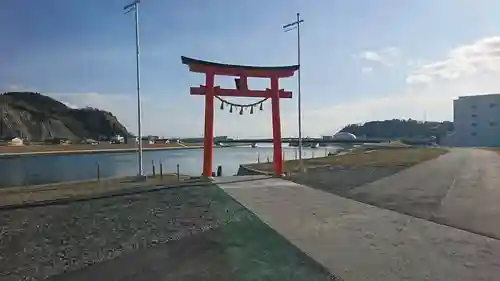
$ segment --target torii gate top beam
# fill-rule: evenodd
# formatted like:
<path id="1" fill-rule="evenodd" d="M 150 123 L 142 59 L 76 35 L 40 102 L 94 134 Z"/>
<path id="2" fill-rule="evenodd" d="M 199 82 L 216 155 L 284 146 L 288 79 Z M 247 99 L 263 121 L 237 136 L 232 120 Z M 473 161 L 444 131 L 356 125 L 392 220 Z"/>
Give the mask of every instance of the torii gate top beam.
<path id="1" fill-rule="evenodd" d="M 181 58 L 183 64 L 188 65 L 191 72 L 203 73 L 207 73 L 211 72 L 216 75 L 218 75 L 248 77 L 255 77 L 266 78 L 273 77 L 284 78 L 293 76 L 295 72 L 299 69 L 299 65 L 266 67 L 260 66 L 232 65 L 200 60 L 183 56 Z"/>

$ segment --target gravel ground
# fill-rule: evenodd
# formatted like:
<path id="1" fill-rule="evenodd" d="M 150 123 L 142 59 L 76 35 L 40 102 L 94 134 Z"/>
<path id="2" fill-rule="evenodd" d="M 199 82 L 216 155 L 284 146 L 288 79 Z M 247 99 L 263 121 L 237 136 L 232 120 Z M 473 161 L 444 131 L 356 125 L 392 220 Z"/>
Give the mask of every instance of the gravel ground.
<path id="1" fill-rule="evenodd" d="M 100 280 L 104 275 L 114 280 L 312 280 L 330 280 L 334 279 L 328 272 L 289 243 L 214 185 L 168 189 L 156 192 L 54 206 L 0 212 L 0 280 L 40 280 L 49 277 L 54 280 Z"/>
<path id="2" fill-rule="evenodd" d="M 0 280 L 35 280 L 117 257 L 124 253 L 188 235 L 206 228 L 212 228 L 228 222 L 220 221 L 226 218 L 221 212 L 230 211 L 236 212 L 242 207 L 211 199 L 214 187 L 190 187 L 173 189 L 145 194 L 139 194 L 115 198 L 76 203 L 66 205 L 24 209 L 0 212 Z"/>
<path id="3" fill-rule="evenodd" d="M 245 280 L 305 280 L 309 281 L 320 280 L 338 280 L 324 268 L 287 241 L 249 212 L 241 213 L 238 220 L 207 231 L 203 231 L 179 240 L 175 240 L 147 249 L 143 249 L 126 254 L 119 258 L 50 278 L 49 281 L 61 281 L 70 280 L 75 281 L 100 280 L 105 275 L 107 280 L 133 281 L 170 280 L 196 281 Z"/>

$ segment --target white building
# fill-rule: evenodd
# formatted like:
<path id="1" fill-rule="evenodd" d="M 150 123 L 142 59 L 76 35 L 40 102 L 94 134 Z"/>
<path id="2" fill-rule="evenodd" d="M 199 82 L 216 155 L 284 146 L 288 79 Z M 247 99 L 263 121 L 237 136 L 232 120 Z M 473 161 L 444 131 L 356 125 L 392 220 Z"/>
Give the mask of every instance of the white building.
<path id="1" fill-rule="evenodd" d="M 12 138 L 8 143 L 8 145 L 13 146 L 23 146 L 24 144 L 24 143 L 23 139 L 16 137 Z"/>
<path id="2" fill-rule="evenodd" d="M 456 146 L 500 146 L 500 94 L 488 94 L 486 95 L 468 96 L 460 97 L 454 101 L 454 134 L 446 136 L 444 144 Z"/>
<path id="3" fill-rule="evenodd" d="M 356 136 L 354 134 L 346 132 L 338 132 L 340 133 L 336 133 L 333 137 L 333 139 L 338 140 L 356 140 Z"/>
<path id="4" fill-rule="evenodd" d="M 116 135 L 112 137 L 110 141 L 110 143 L 120 144 L 125 142 L 124 137 L 123 137 L 120 135 Z"/>

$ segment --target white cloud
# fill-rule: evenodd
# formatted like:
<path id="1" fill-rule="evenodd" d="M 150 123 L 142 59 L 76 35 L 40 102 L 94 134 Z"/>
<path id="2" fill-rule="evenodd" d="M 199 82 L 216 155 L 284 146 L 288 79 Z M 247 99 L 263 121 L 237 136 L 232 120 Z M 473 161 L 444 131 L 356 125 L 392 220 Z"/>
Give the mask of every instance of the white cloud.
<path id="1" fill-rule="evenodd" d="M 360 57 L 358 58 L 363 59 L 368 61 L 381 62 L 382 64 L 383 60 L 381 56 L 381 55 L 374 51 L 365 51 L 358 56 Z"/>
<path id="2" fill-rule="evenodd" d="M 480 40 L 473 44 L 462 47 L 456 48 L 450 52 L 453 56 L 454 61 L 450 61 L 450 56 L 442 60 L 425 62 L 424 60 L 416 60 L 411 63 L 415 64 L 416 70 L 411 72 L 406 79 L 408 83 L 401 93 L 393 93 L 381 98 L 368 98 L 368 93 L 362 100 L 353 100 L 337 105 L 326 106 L 307 110 L 305 114 L 305 127 L 320 133 L 329 133 L 325 129 L 334 128 L 339 129 L 350 123 L 360 123 L 372 120 L 380 120 L 396 118 L 410 118 L 420 120 L 426 119 L 440 121 L 453 119 L 453 99 L 462 96 L 490 93 L 500 93 L 500 52 L 495 51 L 500 48 L 500 37 Z M 474 67 L 474 71 L 467 69 L 469 67 Z M 322 127 L 321 123 L 329 125 Z"/>
<path id="3" fill-rule="evenodd" d="M 78 106 L 68 102 L 62 101 L 60 102 L 62 103 L 68 107 L 73 109 L 77 109 L 82 108 Z"/>
<path id="4" fill-rule="evenodd" d="M 412 68 L 415 67 L 415 68 L 420 67 L 425 64 L 427 63 L 424 60 L 420 59 L 411 59 L 407 61 L 407 66 Z"/>
<path id="5" fill-rule="evenodd" d="M 12 85 L 8 85 L 7 88 L 9 91 L 19 91 L 17 90 L 21 89 L 21 87 L 15 84 L 10 84 Z"/>
<path id="6" fill-rule="evenodd" d="M 411 84 L 425 83 L 429 83 L 433 80 L 432 79 L 429 75 L 423 74 L 413 73 L 415 74 L 412 74 L 406 78 L 406 83 Z"/>
<path id="7" fill-rule="evenodd" d="M 371 67 L 363 67 L 361 70 L 361 72 L 365 73 L 369 73 L 373 71 L 373 68 Z"/>
<path id="8" fill-rule="evenodd" d="M 357 58 L 361 60 L 366 63 L 378 63 L 387 66 L 393 66 L 399 57 L 400 53 L 399 49 L 395 47 L 389 47 L 384 49 L 378 50 L 368 50 L 361 53 L 355 56 Z"/>
<path id="9" fill-rule="evenodd" d="M 444 58 L 433 61 L 416 60 L 412 61 L 414 69 L 412 69 L 406 79 L 407 86 L 406 93 L 416 99 L 424 99 L 424 97 L 433 97 L 428 100 L 429 104 L 424 106 L 429 110 L 427 115 L 429 119 L 438 119 L 444 113 L 449 116 L 447 119 L 452 121 L 452 100 L 460 96 L 464 96 L 493 93 L 500 93 L 500 81 L 498 78 L 500 74 L 500 37 L 489 37 L 461 46 L 451 49 Z M 435 104 L 441 104 L 441 106 L 435 106 Z M 447 101 L 443 104 L 441 101 Z"/>
<path id="10" fill-rule="evenodd" d="M 427 120 L 453 120 L 453 100 L 459 96 L 463 96 L 490 93 L 500 93 L 500 41 L 500 37 L 492 37 L 479 40 L 470 44 L 452 49 L 445 58 L 432 61 L 420 59 L 407 61 L 407 65 L 414 68 L 406 78 L 407 86 L 398 94 L 387 95 L 383 98 L 366 98 L 337 105 L 325 106 L 305 111 L 304 127 L 320 133 L 334 133 L 325 130 L 338 129 L 350 123 L 360 123 L 372 120 L 380 120 L 396 118 L 410 118 L 421 120 L 426 116 Z M 383 55 L 364 54 L 363 59 L 370 58 L 374 61 Z M 321 126 L 320 123 L 327 123 L 329 126 Z"/>
<path id="11" fill-rule="evenodd" d="M 382 52 L 383 54 L 388 56 L 392 58 L 398 57 L 400 54 L 400 50 L 398 48 L 394 47 L 389 47 L 387 48 L 382 50 Z"/>
<path id="12" fill-rule="evenodd" d="M 446 58 L 418 66 L 408 75 L 406 81 L 408 84 L 429 83 L 439 80 L 448 80 L 467 79 L 476 76 L 486 75 L 500 71 L 500 36 L 481 39 L 469 45 L 463 45 L 451 50 L 448 54 Z"/>
<path id="13" fill-rule="evenodd" d="M 8 84 L 6 85 L 0 85 L 0 92 L 30 92 L 34 91 L 32 88 L 24 86 L 25 85 L 12 84 Z"/>

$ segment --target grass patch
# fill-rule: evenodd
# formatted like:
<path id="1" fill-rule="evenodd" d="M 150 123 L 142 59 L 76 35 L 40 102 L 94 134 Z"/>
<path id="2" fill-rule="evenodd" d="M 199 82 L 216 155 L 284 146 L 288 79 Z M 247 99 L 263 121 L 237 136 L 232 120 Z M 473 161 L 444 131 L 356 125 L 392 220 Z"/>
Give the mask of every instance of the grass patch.
<path id="1" fill-rule="evenodd" d="M 77 182 L 51 184 L 32 186 L 20 186 L 4 188 L 0 188 L 0 206 L 37 202 L 41 202 L 51 200 L 71 198 L 85 196 L 93 196 L 117 191 L 156 185 L 170 185 L 177 184 L 184 181 L 187 177 L 182 175 L 179 181 L 174 173 L 161 176 L 149 177 L 144 181 L 137 181 L 135 176 L 129 177 L 107 179 Z"/>
<path id="2" fill-rule="evenodd" d="M 334 166 L 336 165 L 350 167 L 361 167 L 359 166 L 371 167 L 411 166 L 437 157 L 449 151 L 441 148 L 406 148 L 396 149 L 392 148 L 390 149 L 382 149 L 371 151 L 357 151 L 343 155 L 322 157 L 321 158 L 303 159 L 304 165 L 307 168 L 312 168 L 326 166 Z M 286 172 L 294 171 L 298 170 L 299 164 L 298 160 L 290 160 L 284 162 L 284 168 Z M 251 168 L 264 171 L 273 171 L 273 163 L 264 163 L 262 164 L 252 164 L 247 166 Z"/>

